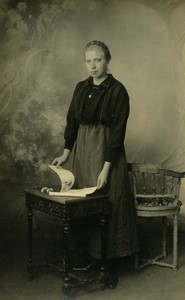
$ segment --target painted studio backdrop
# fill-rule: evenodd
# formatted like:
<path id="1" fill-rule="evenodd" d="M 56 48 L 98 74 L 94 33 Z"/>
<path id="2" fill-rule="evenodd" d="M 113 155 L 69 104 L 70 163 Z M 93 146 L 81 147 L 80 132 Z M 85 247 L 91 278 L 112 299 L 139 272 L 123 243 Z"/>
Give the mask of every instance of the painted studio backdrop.
<path id="1" fill-rule="evenodd" d="M 86 43 L 94 39 L 102 40 L 109 46 L 112 56 L 110 71 L 117 79 L 124 83 L 130 96 L 130 104 L 131 108 L 125 143 L 128 161 L 158 163 L 176 170 L 185 171 L 185 1 L 175 0 L 134 0 L 90 0 L 12 1 L 0 0 L 0 7 L 0 168 L 0 197 L 1 205 L 0 230 L 2 234 L 18 236 L 23 234 L 26 226 L 26 214 L 23 189 L 28 186 L 46 186 L 53 180 L 46 165 L 62 152 L 64 141 L 63 137 L 66 115 L 76 83 L 88 77 L 83 58 L 83 49 Z M 184 207 L 185 203 L 185 190 L 183 183 L 181 194 Z"/>

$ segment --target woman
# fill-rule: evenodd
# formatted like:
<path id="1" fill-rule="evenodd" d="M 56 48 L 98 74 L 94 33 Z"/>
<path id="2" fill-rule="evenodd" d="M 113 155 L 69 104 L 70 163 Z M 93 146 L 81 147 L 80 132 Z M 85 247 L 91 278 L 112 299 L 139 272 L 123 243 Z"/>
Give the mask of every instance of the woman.
<path id="1" fill-rule="evenodd" d="M 108 66 L 111 59 L 111 55 L 107 46 L 102 41 L 92 41 L 86 45 L 84 52 L 85 63 L 90 77 L 78 83 L 74 92 L 67 116 L 67 123 L 64 135 L 65 141 L 65 145 L 63 153 L 60 157 L 54 159 L 52 163 L 58 166 L 62 165 L 67 162 L 72 152 L 73 156 L 73 165 L 72 170 L 76 179 L 76 187 L 81 188 L 95 186 L 99 189 L 105 189 L 108 193 L 110 206 L 108 230 L 107 255 L 107 259 L 111 262 L 115 262 L 119 258 L 136 253 L 138 251 L 135 221 L 135 212 L 134 203 L 132 197 L 130 196 L 126 157 L 124 147 L 124 140 L 127 121 L 129 113 L 129 97 L 124 86 L 111 75 L 108 72 Z M 97 237 L 91 248 L 91 256 L 94 258 L 100 258 L 100 245 L 99 240 Z M 116 283 L 109 287 L 115 287 L 117 280 Z"/>

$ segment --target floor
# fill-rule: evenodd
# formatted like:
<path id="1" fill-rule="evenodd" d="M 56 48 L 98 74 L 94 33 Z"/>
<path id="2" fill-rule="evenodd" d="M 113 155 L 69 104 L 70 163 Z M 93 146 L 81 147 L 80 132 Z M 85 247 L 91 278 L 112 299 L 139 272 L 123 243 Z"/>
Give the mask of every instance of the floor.
<path id="1" fill-rule="evenodd" d="M 98 283 L 94 283 L 85 289 L 76 289 L 68 299 L 73 300 L 136 300 L 140 299 L 145 300 L 183 300 L 185 296 L 185 230 L 179 230 L 179 267 L 178 271 L 167 268 L 156 266 L 149 266 L 135 274 L 133 267 L 133 257 L 129 257 L 122 260 L 120 264 L 120 276 L 119 283 L 116 289 L 112 290 L 108 289 L 104 291 L 100 291 Z M 5 241 L 0 245 L 1 254 L 0 259 L 0 300 L 60 300 L 64 299 L 61 288 L 62 282 L 61 276 L 52 270 L 41 272 L 35 277 L 33 281 L 29 281 L 26 269 L 27 253 L 27 241 L 20 241 L 15 240 Z M 149 229 L 147 233 L 143 231 L 140 238 L 142 253 L 144 252 L 152 254 L 153 249 L 157 249 L 160 243 L 159 234 L 158 230 Z M 34 254 L 37 260 L 43 258 L 43 252 L 48 253 L 49 249 L 51 250 L 51 243 L 40 243 L 36 242 L 36 250 Z M 169 242 L 169 253 L 168 260 L 171 261 L 171 243 Z M 169 234 L 169 240 L 170 242 L 171 231 Z"/>

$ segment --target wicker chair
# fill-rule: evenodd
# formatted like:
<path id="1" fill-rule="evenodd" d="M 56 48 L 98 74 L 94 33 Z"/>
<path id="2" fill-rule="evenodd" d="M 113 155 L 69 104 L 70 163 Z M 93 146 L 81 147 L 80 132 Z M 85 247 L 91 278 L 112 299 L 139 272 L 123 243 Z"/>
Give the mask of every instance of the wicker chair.
<path id="1" fill-rule="evenodd" d="M 180 210 L 181 203 L 179 199 L 179 195 L 181 180 L 184 176 L 184 172 L 179 172 L 165 169 L 157 165 L 145 164 L 129 163 L 128 167 L 131 177 L 132 187 L 135 200 L 137 216 L 149 218 L 153 217 L 161 217 L 162 219 L 163 242 L 162 249 L 162 254 L 149 259 L 145 259 L 142 263 L 139 264 L 139 255 L 140 254 L 136 255 L 135 264 L 135 272 L 146 266 L 151 264 L 168 267 L 177 270 L 178 264 L 178 254 L 177 250 L 178 242 L 178 217 Z M 167 217 L 171 216 L 173 220 L 173 263 L 168 263 L 164 260 L 167 256 Z"/>

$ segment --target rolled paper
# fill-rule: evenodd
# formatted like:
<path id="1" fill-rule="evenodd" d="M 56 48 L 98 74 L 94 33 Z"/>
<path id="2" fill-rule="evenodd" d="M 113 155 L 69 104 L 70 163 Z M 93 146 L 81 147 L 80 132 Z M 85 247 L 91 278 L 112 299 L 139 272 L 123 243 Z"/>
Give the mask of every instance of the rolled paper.
<path id="1" fill-rule="evenodd" d="M 58 176 L 60 180 L 61 184 L 61 192 L 63 192 L 69 190 L 70 190 L 73 185 L 75 181 L 75 177 L 74 177 L 73 173 L 68 170 L 65 169 L 59 166 L 60 167 L 57 167 L 53 165 L 49 165 L 49 166 Z"/>

